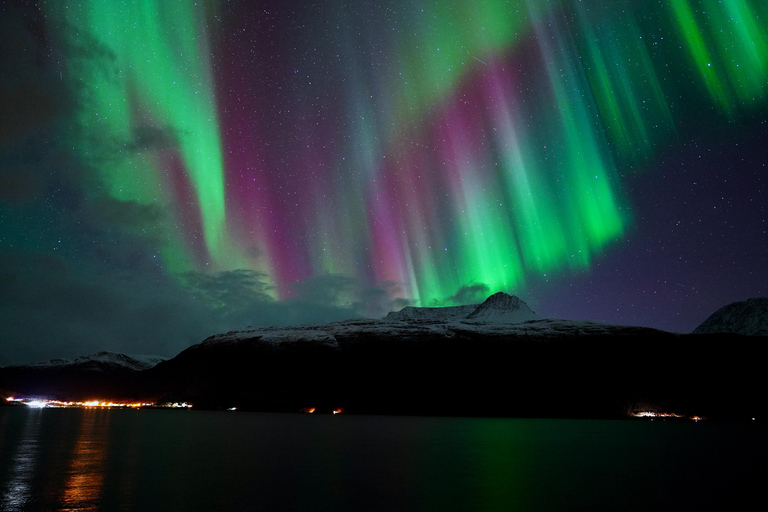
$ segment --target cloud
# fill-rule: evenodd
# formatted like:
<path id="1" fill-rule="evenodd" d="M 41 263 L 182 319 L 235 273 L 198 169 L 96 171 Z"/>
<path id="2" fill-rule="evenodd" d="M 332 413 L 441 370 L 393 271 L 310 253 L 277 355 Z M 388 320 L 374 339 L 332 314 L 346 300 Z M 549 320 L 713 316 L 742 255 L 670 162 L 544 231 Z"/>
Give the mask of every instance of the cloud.
<path id="1" fill-rule="evenodd" d="M 444 301 L 445 305 L 465 305 L 482 303 L 490 294 L 490 289 L 485 283 L 475 283 L 462 286 L 457 290 L 456 294 L 448 298 Z"/>
<path id="2" fill-rule="evenodd" d="M 188 272 L 181 275 L 181 280 L 197 299 L 216 310 L 236 310 L 250 307 L 255 304 L 269 303 L 273 301 L 270 294 L 272 287 L 268 283 L 268 275 L 254 270 L 239 269 L 230 271 L 224 271 L 213 274 L 207 274 L 199 272 Z"/>
<path id="3" fill-rule="evenodd" d="M 93 265 L 90 270 L 70 264 L 65 258 L 42 253 L 8 250 L 0 252 L 0 323 L 4 326 L 0 341 L 0 356 L 11 362 L 25 362 L 62 357 L 73 357 L 102 350 L 114 350 L 129 353 L 154 353 L 162 355 L 173 355 L 193 342 L 199 340 L 211 316 L 209 311 L 195 302 L 184 289 L 172 280 L 159 276 L 120 272 Z"/>
<path id="4" fill-rule="evenodd" d="M 398 311 L 405 307 L 412 305 L 414 303 L 409 299 L 403 298 L 404 293 L 401 285 L 394 282 L 388 281 L 380 283 L 376 286 L 367 286 L 359 290 L 356 308 L 361 312 L 362 316 L 372 318 L 380 318 L 392 311 Z"/>
<path id="5" fill-rule="evenodd" d="M 293 286 L 294 295 L 284 300 L 273 299 L 274 290 L 266 274 L 252 270 L 241 269 L 210 274 L 189 271 L 180 276 L 185 288 L 204 309 L 209 312 L 209 318 L 224 331 L 252 326 L 319 324 L 363 317 L 380 317 L 390 310 L 383 309 L 399 301 L 390 297 L 393 287 L 383 288 L 364 286 L 355 279 L 340 275 L 328 275 L 314 276 Z"/>
<path id="6" fill-rule="evenodd" d="M 296 285 L 294 297 L 280 301 L 273 298 L 274 291 L 266 274 L 257 271 L 242 269 L 212 273 L 190 272 L 174 276 L 166 274 L 160 267 L 116 265 L 111 261 L 77 259 L 39 251 L 0 249 L 0 349 L 0 358 L 10 363 L 22 363 L 59 358 L 71 358 L 104 350 L 138 354 L 156 354 L 170 357 L 211 335 L 252 326 L 318 324 L 361 317 L 382 318 L 388 311 L 403 308 L 409 302 L 400 298 L 401 288 L 394 283 L 371 286 L 350 277 L 337 275 L 316 276 Z"/>
<path id="7" fill-rule="evenodd" d="M 291 287 L 296 294 L 297 298 L 309 302 L 351 307 L 356 281 L 351 278 L 343 275 L 335 274 L 325 274 L 311 277 L 302 282 L 296 283 Z"/>
<path id="8" fill-rule="evenodd" d="M 403 293 L 402 288 L 399 284 L 392 282 L 384 282 L 374 286 L 360 280 L 338 274 L 325 274 L 311 277 L 304 281 L 294 285 L 293 289 L 296 294 L 292 301 L 318 305 L 331 306 L 346 311 L 351 315 L 368 318 L 379 318 L 394 310 L 398 310 L 410 304 L 409 300 L 402 298 Z"/>

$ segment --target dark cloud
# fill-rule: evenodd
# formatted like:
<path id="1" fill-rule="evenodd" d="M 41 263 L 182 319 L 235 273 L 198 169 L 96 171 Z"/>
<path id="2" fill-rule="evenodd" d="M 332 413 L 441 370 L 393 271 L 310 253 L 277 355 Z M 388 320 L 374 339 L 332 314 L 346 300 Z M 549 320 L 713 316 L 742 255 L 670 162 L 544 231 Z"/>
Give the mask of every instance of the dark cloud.
<path id="1" fill-rule="evenodd" d="M 217 310 L 231 312 L 250 308 L 254 305 L 273 302 L 270 294 L 271 288 L 266 274 L 254 270 L 238 269 L 240 270 L 225 271 L 212 274 L 206 274 L 198 272 L 189 272 L 182 274 L 181 279 L 198 300 Z"/>
<path id="2" fill-rule="evenodd" d="M 370 318 L 380 318 L 390 311 L 401 309 L 412 302 L 401 298 L 402 294 L 401 286 L 392 282 L 384 282 L 375 287 L 350 277 L 336 274 L 327 274 L 312 277 L 302 282 L 294 284 L 293 289 L 296 294 L 292 301 L 306 303 L 318 306 L 331 306 L 349 312 L 348 315 Z"/>
<path id="3" fill-rule="evenodd" d="M 479 283 L 465 285 L 459 288 L 456 294 L 446 299 L 442 305 L 464 305 L 482 303 L 490 294 L 490 288 L 485 284 Z"/>
<path id="4" fill-rule="evenodd" d="M 103 350 L 171 356 L 213 334 L 252 326 L 316 324 L 362 317 L 382 318 L 388 311 L 403 308 L 408 302 L 399 298 L 401 290 L 397 284 L 389 283 L 374 287 L 345 276 L 335 275 L 318 276 L 296 284 L 294 297 L 281 301 L 276 300 L 267 274 L 244 269 L 213 273 L 188 272 L 179 276 L 169 276 L 157 260 L 149 260 L 145 250 L 125 235 L 108 244 L 106 239 L 96 238 L 93 242 L 111 248 L 74 256 L 63 243 L 60 253 L 7 248 L 0 251 L 0 346 L 0 357 L 11 363 L 39 361 L 59 357 L 70 358 Z M 110 205 L 118 209 L 127 205 Z M 83 245 L 74 245 L 79 252 Z"/>
<path id="5" fill-rule="evenodd" d="M 103 350 L 137 354 L 156 354 L 170 357 L 213 334 L 254 326 L 320 323 L 357 317 L 355 310 L 328 304 L 323 305 L 304 301 L 276 301 L 269 296 L 270 287 L 264 274 L 249 270 L 239 270 L 209 274 L 190 272 L 178 278 L 129 270 L 119 271 L 107 266 L 98 267 L 94 264 L 77 268 L 65 258 L 40 253 L 1 251 L 0 258 L 0 323 L 4 327 L 0 336 L 0 358 L 11 364 L 46 360 L 54 358 L 71 358 Z"/>
<path id="6" fill-rule="evenodd" d="M 342 306 L 352 307 L 352 296 L 355 286 L 355 280 L 346 276 L 335 274 L 312 276 L 303 282 L 295 283 L 292 288 L 298 298 L 305 301 L 314 303 L 323 304 L 344 305 Z"/>
<path id="7" fill-rule="evenodd" d="M 190 272 L 183 274 L 181 278 L 186 288 L 224 330 L 248 326 L 317 324 L 362 317 L 379 318 L 391 310 L 404 307 L 409 302 L 396 298 L 400 288 L 388 282 L 378 288 L 361 284 L 358 280 L 342 275 L 319 275 L 294 284 L 292 297 L 279 301 L 272 298 L 274 291 L 266 274 L 242 269 L 209 274 Z"/>
<path id="8" fill-rule="evenodd" d="M 64 258 L 39 253 L 3 251 L 0 255 L 0 322 L 4 327 L 0 339 L 0 356 L 11 362 L 26 362 L 61 357 L 73 357 L 101 350 L 115 350 L 130 353 L 155 353 L 163 355 L 173 355 L 191 343 L 199 340 L 211 318 L 210 311 L 198 304 L 175 280 L 153 278 L 92 267 L 90 271 L 72 265 Z"/>
<path id="9" fill-rule="evenodd" d="M 361 316 L 372 318 L 379 318 L 384 316 L 391 311 L 397 311 L 414 303 L 410 300 L 402 297 L 403 293 L 402 286 L 398 283 L 386 281 L 381 283 L 377 286 L 367 286 L 358 290 L 358 301 L 355 305 Z"/>

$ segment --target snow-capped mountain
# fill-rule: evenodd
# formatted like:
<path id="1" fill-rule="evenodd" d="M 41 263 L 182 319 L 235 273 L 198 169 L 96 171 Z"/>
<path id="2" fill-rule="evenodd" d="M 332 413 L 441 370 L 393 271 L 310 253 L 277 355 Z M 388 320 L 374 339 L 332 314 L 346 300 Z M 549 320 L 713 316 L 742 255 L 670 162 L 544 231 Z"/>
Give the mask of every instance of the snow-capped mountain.
<path id="1" fill-rule="evenodd" d="M 441 321 L 447 321 L 464 319 L 477 308 L 477 304 L 469 305 L 443 307 L 406 307 L 400 311 L 387 313 L 384 321 L 418 321 L 422 320 Z"/>
<path id="2" fill-rule="evenodd" d="M 693 331 L 694 334 L 721 333 L 730 333 L 754 336 L 768 336 L 768 298 L 762 297 L 760 298 L 752 298 L 745 301 L 731 303 L 715 312 Z"/>
<path id="3" fill-rule="evenodd" d="M 316 408 L 329 412 L 339 408 L 362 414 L 597 417 L 618 417 L 641 402 L 662 410 L 725 418 L 752 417 L 765 410 L 759 352 L 765 339 L 721 333 L 702 336 L 671 333 L 643 327 L 610 325 L 584 321 L 541 319 L 520 299 L 500 292 L 479 305 L 448 308 L 408 308 L 379 320 L 354 320 L 318 325 L 251 328 L 214 335 L 171 358 L 153 365 L 159 358 L 100 353 L 70 361 L 59 360 L 33 365 L 0 368 L 0 395 L 75 397 L 120 397 L 153 401 L 188 401 L 202 408 L 231 408 L 285 412 Z M 747 325 L 761 325 L 766 298 L 738 311 L 720 315 L 721 319 L 748 318 Z"/>
<path id="4" fill-rule="evenodd" d="M 24 365 L 13 365 L 35 368 L 55 368 L 74 367 L 85 370 L 100 371 L 107 369 L 124 369 L 137 371 L 146 370 L 167 359 L 166 357 L 151 355 L 130 355 L 105 351 L 93 354 L 79 357 L 73 360 L 65 359 L 53 359 L 45 362 L 41 362 Z"/>
<path id="5" fill-rule="evenodd" d="M 526 303 L 517 297 L 502 292 L 498 292 L 490 297 L 465 318 L 469 320 L 474 320 L 486 322 L 507 323 L 515 323 L 538 319 L 538 316 L 530 309 Z"/>
<path id="6" fill-rule="evenodd" d="M 73 360 L 56 359 L 45 362 L 22 365 L 17 365 L 0 368 L 0 395 L 33 396 L 70 400 L 79 400 L 97 398 L 135 397 L 144 392 L 140 389 L 141 375 L 163 360 L 161 356 L 133 356 L 109 352 L 100 352 L 92 355 L 79 357 Z"/>
<path id="7" fill-rule="evenodd" d="M 385 317 L 384 321 L 426 321 L 445 322 L 465 320 L 471 320 L 489 323 L 516 323 L 540 318 L 530 309 L 526 303 L 517 297 L 503 292 L 498 292 L 487 299 L 481 304 L 446 307 L 407 307 L 397 312 L 391 312 Z"/>
<path id="8" fill-rule="evenodd" d="M 649 336 L 671 334 L 651 328 L 613 325 L 584 321 L 545 319 L 511 322 L 488 322 L 469 319 L 441 322 L 425 319 L 408 322 L 397 321 L 393 322 L 386 320 L 356 320 L 317 325 L 269 327 L 235 331 L 209 337 L 201 343 L 188 348 L 182 353 L 216 349 L 234 345 L 267 346 L 274 350 L 292 350 L 305 346 L 341 350 L 357 344 L 374 340 L 396 340 L 400 342 L 432 342 L 442 340 L 502 339 L 511 341 L 540 340 L 558 340 L 576 335 L 595 337 L 636 336 L 642 334 Z"/>

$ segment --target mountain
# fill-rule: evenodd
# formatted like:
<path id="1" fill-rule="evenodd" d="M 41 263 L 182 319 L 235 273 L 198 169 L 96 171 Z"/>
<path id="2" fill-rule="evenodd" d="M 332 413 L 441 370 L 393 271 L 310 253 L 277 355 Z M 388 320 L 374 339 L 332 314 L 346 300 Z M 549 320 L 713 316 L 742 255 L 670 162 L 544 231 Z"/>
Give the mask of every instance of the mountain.
<path id="1" fill-rule="evenodd" d="M 125 354 L 103 351 L 95 354 L 79 357 L 73 360 L 61 359 L 56 359 L 45 362 L 34 363 L 26 365 L 13 365 L 16 366 L 23 366 L 41 369 L 46 368 L 59 368 L 70 367 L 93 371 L 108 371 L 112 369 L 125 369 L 135 371 L 146 370 L 167 359 L 161 356 L 145 355 L 129 355 Z"/>
<path id="2" fill-rule="evenodd" d="M 448 322 L 360 320 L 312 326 L 250 329 L 214 336 L 143 373 L 155 401 L 188 401 L 204 408 L 236 408 L 265 411 L 296 411 L 313 406 L 323 411 L 341 407 L 349 412 L 369 414 L 533 416 L 554 415 L 573 417 L 624 413 L 627 399 L 618 390 L 635 393 L 619 385 L 603 389 L 605 381 L 633 381 L 644 367 L 651 367 L 646 376 L 662 370 L 641 354 L 642 344 L 682 348 L 678 335 L 653 329 L 545 319 L 516 323 L 489 323 L 468 319 Z"/>
<path id="3" fill-rule="evenodd" d="M 309 408 L 329 412 L 339 408 L 358 414 L 597 418 L 626 416 L 628 411 L 642 409 L 729 419 L 762 418 L 768 402 L 763 392 L 761 350 L 768 337 L 733 334 L 676 334 L 643 327 L 610 325 L 580 321 L 523 318 L 534 314 L 521 299 L 498 293 L 479 305 L 462 308 L 411 308 L 380 320 L 357 320 L 310 326 L 268 327 L 229 332 L 213 336 L 144 371 L 120 355 L 100 354 L 68 362 L 0 368 L 0 390 L 6 394 L 71 399 L 115 398 L 157 402 L 192 402 L 196 408 L 294 412 Z"/>
<path id="4" fill-rule="evenodd" d="M 166 359 L 160 356 L 129 355 L 104 351 L 72 360 L 58 359 L 24 365 L 16 365 L 0 368 L 0 391 L 13 395 L 40 396 L 62 399 L 80 399 L 130 397 L 135 396 L 140 372 L 147 370 Z"/>
<path id="5" fill-rule="evenodd" d="M 768 336 L 768 297 L 747 299 L 747 301 L 735 302 L 723 307 L 715 312 L 693 331 L 694 334 L 717 333 L 732 333 L 753 336 Z"/>
<path id="6" fill-rule="evenodd" d="M 442 322 L 421 319 L 416 321 L 360 320 L 313 326 L 261 328 L 216 335 L 143 373 L 146 387 L 154 393 L 153 400 L 193 402 L 196 407 L 290 412 L 310 408 L 328 412 L 337 408 L 359 414 L 548 417 L 623 417 L 631 410 L 645 409 L 719 418 L 740 419 L 759 416 L 767 404 L 762 392 L 759 351 L 764 338 L 724 334 L 694 336 L 671 333 L 648 328 L 548 319 L 509 323 L 465 319 Z"/>
<path id="7" fill-rule="evenodd" d="M 466 317 L 468 320 L 476 320 L 485 322 L 504 323 L 515 323 L 538 319 L 538 316 L 530 309 L 526 303 L 515 296 L 510 295 L 503 292 L 499 292 L 491 296 Z"/>
<path id="8" fill-rule="evenodd" d="M 516 323 L 540 318 L 528 307 L 526 303 L 517 297 L 503 292 L 498 292 L 487 299 L 481 304 L 446 307 L 407 307 L 397 312 L 391 312 L 385 317 L 384 321 L 403 321 L 408 322 L 421 321 L 446 322 L 464 320 L 472 320 L 489 323 Z"/>
<path id="9" fill-rule="evenodd" d="M 384 319 L 386 321 L 419 321 L 423 320 L 432 321 L 447 321 L 464 319 L 476 309 L 478 304 L 468 305 L 444 307 L 406 307 L 397 312 L 389 312 Z"/>

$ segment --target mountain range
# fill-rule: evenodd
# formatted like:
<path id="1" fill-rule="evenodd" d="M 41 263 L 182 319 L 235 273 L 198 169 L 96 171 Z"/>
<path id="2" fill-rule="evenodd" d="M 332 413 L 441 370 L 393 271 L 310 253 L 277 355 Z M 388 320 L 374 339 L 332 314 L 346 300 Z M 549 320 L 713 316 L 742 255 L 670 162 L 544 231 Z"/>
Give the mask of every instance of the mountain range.
<path id="1" fill-rule="evenodd" d="M 0 368 L 0 392 L 65 399 L 118 398 L 147 401 L 188 401 L 201 408 L 296 412 L 305 409 L 329 411 L 341 408 L 351 413 L 539 417 L 624 417 L 629 412 L 647 409 L 693 415 L 735 419 L 759 416 L 765 409 L 758 349 L 766 337 L 752 326 L 759 325 L 767 308 L 764 302 L 723 308 L 701 325 L 711 330 L 690 334 L 675 334 L 648 328 L 539 318 L 520 298 L 499 292 L 478 305 L 439 308 L 408 308 L 388 314 L 383 320 L 358 320 L 311 326 L 269 327 L 230 332 L 211 337 L 165 361 L 106 353 L 75 360 Z M 756 335 L 711 331 L 722 325 L 748 325 Z"/>

